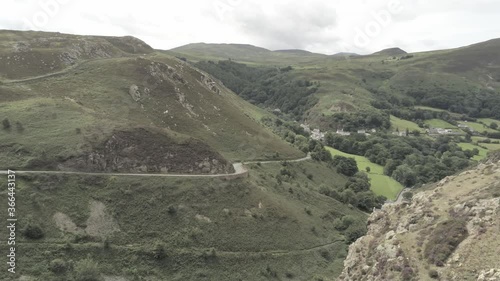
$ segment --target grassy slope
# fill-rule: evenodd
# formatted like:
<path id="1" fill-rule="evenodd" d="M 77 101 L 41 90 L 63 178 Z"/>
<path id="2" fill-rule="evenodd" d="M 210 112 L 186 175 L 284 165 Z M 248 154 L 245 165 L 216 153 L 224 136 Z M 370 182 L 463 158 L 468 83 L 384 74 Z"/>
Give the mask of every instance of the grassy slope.
<path id="1" fill-rule="evenodd" d="M 478 141 L 482 141 L 487 139 L 489 139 L 485 137 L 481 137 L 473 136 L 472 139 L 475 145 L 476 144 L 486 148 L 490 151 L 493 151 L 500 150 L 500 144 L 496 143 L 478 143 Z"/>
<path id="2" fill-rule="evenodd" d="M 429 119 L 431 120 L 426 120 L 423 122 L 433 128 L 453 129 L 454 129 L 458 128 L 457 127 L 443 120 L 439 119 Z"/>
<path id="3" fill-rule="evenodd" d="M 404 132 L 407 128 L 410 132 L 416 130 L 423 132 L 422 131 L 424 130 L 418 126 L 419 125 L 415 123 L 407 120 L 401 119 L 397 117 L 391 115 L 390 117 L 391 121 L 392 129 L 397 129 L 401 132 Z"/>
<path id="4" fill-rule="evenodd" d="M 485 149 L 476 145 L 475 145 L 468 143 L 459 143 L 458 145 L 464 150 L 472 150 L 475 148 L 477 148 L 479 150 L 479 154 L 474 156 L 473 159 L 474 160 L 479 161 L 485 159 L 487 156 L 488 149 Z"/>
<path id="5" fill-rule="evenodd" d="M 498 126 L 500 123 L 500 121 L 495 119 L 487 118 L 479 118 L 478 121 L 487 125 L 488 126 L 492 123 L 497 123 Z"/>
<path id="6" fill-rule="evenodd" d="M 500 144 L 493 144 L 481 143 L 481 146 L 483 146 L 487 148 L 488 150 L 493 151 L 500 150 Z"/>
<path id="7" fill-rule="evenodd" d="M 218 95 L 204 87 L 199 80 L 202 74 L 170 57 L 160 54 L 152 54 L 150 59 L 144 59 L 121 57 L 89 61 L 82 63 L 59 75 L 37 80 L 5 84 L 0 90 L 13 92 L 17 94 L 4 96 L 0 105 L 0 115 L 14 123 L 19 121 L 25 129 L 22 133 L 14 130 L 0 132 L 0 136 L 8 149 L 0 153 L 1 167 L 21 167 L 28 161 L 46 154 L 52 157 L 60 156 L 66 158 L 73 156 L 91 143 L 101 141 L 117 129 L 126 129 L 131 127 L 152 126 L 163 128 L 174 137 L 189 136 L 203 140 L 230 160 L 247 159 L 268 159 L 277 156 L 281 159 L 296 158 L 304 155 L 256 122 L 267 113 L 249 104 L 221 86 L 222 92 Z M 148 72 L 148 65 L 155 61 L 159 61 L 172 67 L 187 82 L 184 84 L 171 79 L 158 84 Z M 128 88 L 133 84 L 139 85 L 142 91 L 147 86 L 151 92 L 139 102 L 135 102 L 128 93 Z M 174 88 L 184 95 L 183 104 Z M 20 157 L 12 158 L 13 154 L 22 151 Z M 75 133 L 77 128 L 83 132 L 80 136 Z"/>
<path id="8" fill-rule="evenodd" d="M 20 233 L 18 237 L 19 261 L 19 274 L 36 276 L 48 281 L 52 275 L 47 268 L 50 261 L 56 258 L 75 262 L 87 256 L 99 262 L 101 270 L 108 275 L 124 276 L 133 280 L 134 276 L 149 277 L 155 280 L 268 280 L 268 267 L 282 279 L 288 274 L 299 280 L 314 280 L 313 276 L 332 278 L 340 273 L 347 248 L 343 235 L 334 228 L 333 220 L 344 215 L 351 215 L 361 220 L 365 220 L 365 215 L 317 192 L 320 185 L 326 182 L 340 184 L 346 180 L 324 166 L 315 162 L 289 163 L 287 167 L 296 175 L 293 184 L 285 182 L 279 186 L 273 176 L 283 167 L 279 164 L 251 165 L 250 178 L 231 181 L 223 181 L 215 179 L 191 179 L 107 177 L 47 176 L 18 176 L 19 228 L 25 227 L 28 218 L 42 227 L 46 236 L 40 241 L 26 240 Z M 89 203 L 92 199 L 106 204 L 106 210 L 118 223 L 120 231 L 108 236 L 111 245 L 110 249 L 103 249 L 102 238 L 85 237 L 78 243 L 74 235 L 58 230 L 53 217 L 56 212 L 64 213 L 80 228 L 93 223 L 86 222 L 90 212 Z M 153 241 L 160 241 L 166 244 L 167 259 L 157 262 L 151 255 Z M 215 257 L 203 257 L 204 253 L 215 248 Z M 177 211 L 168 213 L 168 206 L 172 206 Z M 64 250 L 68 242 L 70 250 Z M 7 197 L 2 190 L 2 199 Z M 312 181 L 307 175 L 313 175 Z"/>
<path id="9" fill-rule="evenodd" d="M 140 54 L 150 53 L 154 50 L 145 43 L 133 37 L 113 37 L 91 36 L 82 36 L 48 32 L 29 32 L 2 30 L 0 33 L 0 79 L 17 79 L 40 76 L 59 72 L 69 68 L 76 63 L 84 60 L 93 59 L 101 59 L 111 57 L 122 57 Z"/>
<path id="10" fill-rule="evenodd" d="M 468 126 L 474 130 L 474 131 L 479 132 L 481 133 L 485 131 L 488 132 L 498 132 L 498 130 L 496 130 L 492 129 L 487 126 L 480 123 L 474 122 L 458 122 L 460 123 Z M 491 123 L 485 123 L 489 125 Z"/>
<path id="11" fill-rule="evenodd" d="M 370 162 L 367 158 L 362 156 L 345 153 L 330 147 L 326 148 L 335 156 L 336 155 L 352 158 L 356 160 L 359 170 L 366 172 L 366 168 L 369 167 L 370 171 L 368 175 L 371 180 L 371 187 L 372 191 L 378 195 L 382 195 L 386 197 L 390 200 L 394 200 L 398 194 L 404 187 L 399 183 L 393 179 L 383 174 L 383 167 L 377 164 Z"/>
<path id="12" fill-rule="evenodd" d="M 19 228 L 23 228 L 29 219 L 42 226 L 46 236 L 40 241 L 26 240 L 18 231 L 20 273 L 51 281 L 55 277 L 46 270 L 51 259 L 60 258 L 73 264 L 87 256 L 97 261 L 104 274 L 125 276 L 131 279 L 149 277 L 153 280 L 266 280 L 276 272 L 280 279 L 288 275 L 300 280 L 313 280 L 313 276 L 334 277 L 340 273 L 347 248 L 343 235 L 334 228 L 333 221 L 344 215 L 352 215 L 362 224 L 366 215 L 317 192 L 322 184 L 329 183 L 343 185 L 346 179 L 323 165 L 311 162 L 288 164 L 295 175 L 293 183 L 278 185 L 274 177 L 282 168 L 280 164 L 252 165 L 249 178 L 232 181 L 208 179 L 135 178 L 59 176 L 18 176 Z M 161 52 L 155 52 L 144 55 L 124 54 L 120 48 L 118 54 L 105 58 L 80 58 L 72 68 L 64 68 L 55 75 L 43 76 L 57 70 L 43 65 L 35 72 L 26 74 L 0 68 L 3 83 L 0 87 L 0 116 L 9 118 L 12 124 L 11 130 L 0 130 L 0 167 L 18 169 L 33 160 L 49 158 L 56 161 L 74 156 L 109 137 L 113 131 L 139 127 L 159 129 L 177 142 L 194 137 L 202 140 L 231 160 L 245 159 L 298 158 L 304 155 L 255 121 L 268 113 L 249 104 L 219 85 L 221 93 L 216 95 L 200 82 L 201 73 L 178 60 Z M 103 249 L 103 238 L 75 235 L 58 230 L 53 217 L 56 212 L 63 212 L 79 227 L 86 228 L 90 211 L 89 204 L 94 199 L 105 204 L 109 216 L 116 220 L 121 230 L 107 237 L 111 244 L 111 249 Z M 153 241 L 166 243 L 167 259 L 155 262 L 151 255 Z M 150 71 L 157 61 L 168 65 L 187 83 L 181 83 L 164 72 Z M 144 95 L 138 103 L 129 96 L 129 86 L 137 84 Z M 36 77 L 40 78 L 13 83 L 4 77 L 23 78 Z M 3 39 L 19 40 L 17 35 L 1 33 Z M 205 255 L 213 247 L 217 257 Z M 99 228 L 105 229 L 110 224 L 105 221 Z M 22 124 L 23 130 L 17 130 L 16 122 Z M 168 212 L 170 206 L 176 210 L 175 215 Z M 92 39 L 103 45 L 101 38 Z M 115 47 L 123 44 L 112 40 Z M 1 198 L 8 198 L 3 190 Z M 145 95 L 144 87 L 151 90 Z M 29 39 L 31 33 L 22 35 Z M 45 33 L 35 33 L 42 38 Z"/>

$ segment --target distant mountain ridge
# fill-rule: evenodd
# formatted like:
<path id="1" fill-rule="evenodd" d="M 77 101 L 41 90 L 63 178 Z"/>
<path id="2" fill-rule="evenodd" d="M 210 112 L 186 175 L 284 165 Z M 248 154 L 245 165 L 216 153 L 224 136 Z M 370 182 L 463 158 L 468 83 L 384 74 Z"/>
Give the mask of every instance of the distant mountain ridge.
<path id="1" fill-rule="evenodd" d="M 407 52 L 399 48 L 395 47 L 396 48 L 390 48 L 386 49 L 373 53 L 373 55 L 383 55 L 392 56 L 403 55 L 407 54 Z"/>
<path id="2" fill-rule="evenodd" d="M 194 43 L 171 49 L 169 53 L 195 61 L 210 59 L 213 60 L 220 60 L 233 59 L 241 62 L 254 63 L 266 63 L 281 64 L 300 63 L 317 60 L 327 57 L 326 55 L 311 52 L 303 50 L 294 49 L 286 50 L 278 50 L 274 51 L 259 47 L 247 44 L 230 44 L 232 43 L 222 44 Z"/>

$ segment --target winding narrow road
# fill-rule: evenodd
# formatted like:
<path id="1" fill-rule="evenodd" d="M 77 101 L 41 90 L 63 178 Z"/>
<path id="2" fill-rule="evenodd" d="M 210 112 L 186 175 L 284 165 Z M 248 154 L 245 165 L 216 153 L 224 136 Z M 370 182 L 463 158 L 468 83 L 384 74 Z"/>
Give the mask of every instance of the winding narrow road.
<path id="1" fill-rule="evenodd" d="M 126 176 L 149 177 L 173 177 L 196 178 L 217 178 L 232 177 L 242 175 L 248 172 L 244 165 L 249 164 L 253 164 L 260 163 L 262 164 L 279 163 L 283 161 L 292 162 L 300 162 L 312 159 L 309 153 L 307 156 L 302 158 L 289 160 L 256 161 L 252 161 L 244 162 L 233 163 L 234 173 L 224 174 L 170 174 L 148 173 L 116 173 L 94 172 L 86 172 L 64 171 L 53 171 L 15 170 L 13 171 L 17 174 L 50 174 L 73 175 L 78 175 L 101 176 Z M 7 174 L 8 171 L 2 170 L 0 174 Z"/>
<path id="2" fill-rule="evenodd" d="M 401 190 L 397 197 L 398 198 L 394 201 L 388 203 L 394 203 L 398 204 L 402 202 L 404 198 L 403 199 L 403 194 L 407 192 L 411 192 L 412 189 L 410 188 L 406 188 L 402 190 Z"/>

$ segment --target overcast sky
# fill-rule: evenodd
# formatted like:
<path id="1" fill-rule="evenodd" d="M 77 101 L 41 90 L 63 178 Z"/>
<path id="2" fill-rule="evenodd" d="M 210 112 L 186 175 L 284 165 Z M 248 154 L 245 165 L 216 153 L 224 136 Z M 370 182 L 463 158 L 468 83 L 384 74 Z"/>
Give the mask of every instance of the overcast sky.
<path id="1" fill-rule="evenodd" d="M 340 52 L 355 52 L 364 54 L 396 46 L 411 52 L 458 47 L 500 37 L 500 0 L 494 0 L 306 0 L 260 0 L 186 0 L 170 1 L 148 0 L 135 1 L 95 0 L 3 0 L 0 12 L 0 29 L 57 31 L 65 33 L 120 36 L 131 35 L 140 38 L 157 49 L 169 49 L 190 43 L 204 42 L 209 43 L 245 43 L 272 49 L 300 49 L 329 54 Z"/>

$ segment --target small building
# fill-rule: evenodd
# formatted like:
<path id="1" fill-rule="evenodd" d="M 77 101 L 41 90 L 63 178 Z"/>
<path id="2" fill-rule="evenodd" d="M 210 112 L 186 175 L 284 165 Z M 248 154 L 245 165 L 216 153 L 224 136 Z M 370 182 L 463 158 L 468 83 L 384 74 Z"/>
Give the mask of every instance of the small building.
<path id="1" fill-rule="evenodd" d="M 311 134 L 311 138 L 315 140 L 323 140 L 325 136 L 325 133 L 322 133 L 319 129 L 316 129 L 312 130 Z"/>
<path id="2" fill-rule="evenodd" d="M 305 132 L 310 133 L 311 133 L 311 130 L 309 125 L 307 124 L 302 124 L 299 126 L 303 128 Z"/>
<path id="3" fill-rule="evenodd" d="M 338 131 L 337 129 L 336 134 L 338 134 L 342 136 L 349 136 L 352 134 L 349 132 L 344 132 L 344 130 L 342 129 L 339 130 Z"/>
<path id="4" fill-rule="evenodd" d="M 399 132 L 401 131 L 396 131 L 391 134 L 402 137 L 406 137 L 407 135 L 405 131 Z"/>
<path id="5" fill-rule="evenodd" d="M 453 134 L 453 131 L 451 129 L 435 128 L 430 128 L 426 131 L 430 134 L 428 135 L 448 135 Z"/>

